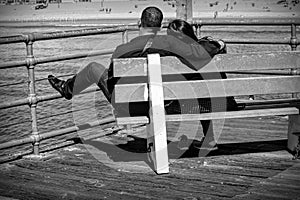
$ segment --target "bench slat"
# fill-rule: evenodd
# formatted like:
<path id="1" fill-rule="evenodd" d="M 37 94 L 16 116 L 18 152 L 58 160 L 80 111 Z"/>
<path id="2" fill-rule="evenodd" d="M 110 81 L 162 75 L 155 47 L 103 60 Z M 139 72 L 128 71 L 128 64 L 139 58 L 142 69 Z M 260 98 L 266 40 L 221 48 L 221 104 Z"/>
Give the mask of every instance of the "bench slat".
<path id="1" fill-rule="evenodd" d="M 240 54 L 223 54 L 217 55 L 205 66 L 198 71 L 193 70 L 180 62 L 180 60 L 175 57 L 161 57 L 162 71 L 163 76 L 164 75 L 177 73 L 176 74 L 196 73 L 219 72 L 227 72 L 257 70 L 287 69 L 296 68 L 300 68 L 299 63 L 300 51 L 296 51 L 292 52 L 271 52 Z M 114 77 L 141 76 L 147 76 L 147 72 L 146 68 L 147 62 L 146 58 L 132 58 L 130 59 L 127 58 L 123 59 L 114 59 Z"/>
<path id="2" fill-rule="evenodd" d="M 285 108 L 277 108 L 267 109 L 245 110 L 238 111 L 222 112 L 208 113 L 198 114 L 193 114 L 171 115 L 166 115 L 166 120 L 167 122 L 178 121 L 193 121 L 204 120 L 221 119 L 236 118 L 261 117 L 265 116 L 286 115 L 298 115 L 299 113 L 299 109 L 295 107 L 287 107 Z M 148 117 L 144 116 L 141 116 L 137 117 L 126 117 L 116 118 L 117 123 L 120 124 L 146 124 L 150 123 Z"/>
<path id="3" fill-rule="evenodd" d="M 270 77 L 257 77 L 247 78 L 225 79 L 221 79 L 202 81 L 192 81 L 170 82 L 163 82 L 164 90 L 164 99 L 167 100 L 211 97 L 234 96 L 246 95 L 261 94 L 291 93 L 296 93 L 300 92 L 300 76 L 274 76 Z M 131 102 L 144 101 L 148 101 L 147 83 L 139 83 L 137 84 L 124 84 L 116 85 L 115 90 L 115 102 L 118 103 Z"/>

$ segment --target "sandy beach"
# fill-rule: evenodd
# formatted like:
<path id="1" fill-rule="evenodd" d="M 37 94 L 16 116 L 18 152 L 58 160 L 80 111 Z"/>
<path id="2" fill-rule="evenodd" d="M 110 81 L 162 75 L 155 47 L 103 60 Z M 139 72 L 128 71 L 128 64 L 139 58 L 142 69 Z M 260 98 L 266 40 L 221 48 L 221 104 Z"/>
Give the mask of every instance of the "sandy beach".
<path id="1" fill-rule="evenodd" d="M 147 6 L 151 5 L 159 7 L 164 13 L 165 18 L 176 18 L 176 7 L 172 3 L 157 0 L 151 1 L 129 1 L 124 0 L 122 1 L 105 1 L 101 6 L 100 2 L 85 3 L 81 2 L 75 3 L 49 4 L 47 8 L 38 10 L 35 10 L 34 5 L 0 5 L 0 22 L 30 22 L 37 21 L 41 22 L 70 21 L 98 19 L 112 19 L 116 20 L 125 18 L 130 19 L 138 19 L 142 10 Z M 276 0 L 269 0 L 262 2 L 258 0 L 248 1 L 250 0 L 229 0 L 220 2 L 209 0 L 202 1 L 194 1 L 193 8 L 193 17 L 196 18 L 272 18 L 299 18 L 300 3 L 295 4 L 291 3 L 283 5 L 278 3 Z M 105 12 L 105 9 L 109 9 L 111 12 Z"/>

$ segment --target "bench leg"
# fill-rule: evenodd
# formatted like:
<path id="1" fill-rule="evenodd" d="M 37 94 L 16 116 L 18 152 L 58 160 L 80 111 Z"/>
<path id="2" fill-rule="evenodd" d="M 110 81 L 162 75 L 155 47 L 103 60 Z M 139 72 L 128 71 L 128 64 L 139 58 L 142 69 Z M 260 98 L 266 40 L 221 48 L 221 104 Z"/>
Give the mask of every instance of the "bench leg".
<path id="1" fill-rule="evenodd" d="M 164 106 L 164 100 L 161 73 L 160 58 L 159 54 L 150 55 L 148 57 L 148 74 L 149 92 L 148 90 L 149 98 L 149 105 L 150 109 L 149 112 L 150 122 L 147 126 L 147 135 L 148 133 L 147 142 L 148 156 L 153 164 L 154 170 L 158 174 L 168 173 L 169 171 L 168 157 L 167 140 L 166 126 Z"/>
<path id="2" fill-rule="evenodd" d="M 298 136 L 297 136 L 293 133 L 299 133 L 300 131 L 300 115 L 290 115 L 289 118 L 288 135 L 288 146 L 287 144 L 288 150 L 292 151 L 290 152 L 295 152 L 298 142 Z"/>
<path id="3" fill-rule="evenodd" d="M 153 165 L 153 170 L 158 174 L 162 174 L 169 173 L 168 153 L 167 148 L 167 144 L 166 129 L 160 128 L 162 127 L 158 127 L 153 123 L 151 123 L 147 125 L 147 132 L 148 136 L 147 139 L 147 144 L 148 156 L 149 160 Z"/>

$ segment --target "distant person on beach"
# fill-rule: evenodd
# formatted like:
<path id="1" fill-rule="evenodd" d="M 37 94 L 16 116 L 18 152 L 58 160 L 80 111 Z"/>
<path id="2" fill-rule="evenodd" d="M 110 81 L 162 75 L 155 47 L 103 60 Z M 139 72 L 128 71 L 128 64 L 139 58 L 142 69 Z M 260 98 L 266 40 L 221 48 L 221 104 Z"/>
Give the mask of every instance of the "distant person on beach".
<path id="1" fill-rule="evenodd" d="M 222 54 L 227 52 L 226 45 L 224 41 L 215 39 L 211 37 L 205 37 L 198 39 L 194 32 L 193 27 L 187 22 L 180 19 L 176 19 L 168 24 L 167 34 L 172 35 L 182 40 L 187 43 L 192 43 L 195 41 L 204 47 L 209 54 L 213 57 L 218 54 Z M 237 110 L 237 104 L 233 97 L 227 97 L 226 99 L 222 98 L 216 98 L 212 101 L 208 98 L 198 99 L 198 102 L 191 101 L 187 100 L 181 100 L 181 112 L 191 114 L 207 112 L 216 111 Z M 218 148 L 214 137 L 212 121 L 208 120 L 201 120 L 203 130 L 204 138 L 200 144 L 202 149 L 214 150 Z M 205 74 L 191 75 L 185 77 L 188 79 L 194 79 L 198 80 L 207 79 L 225 79 L 227 78 L 225 73 L 208 73 L 210 74 Z"/>
<path id="2" fill-rule="evenodd" d="M 214 19 L 216 19 L 218 15 L 218 11 L 215 11 L 214 14 Z"/>
<path id="3" fill-rule="evenodd" d="M 163 14 L 157 7 L 148 7 L 143 10 L 139 25 L 139 36 L 133 39 L 129 43 L 119 45 L 114 52 L 111 59 L 118 58 L 145 57 L 151 53 L 158 53 L 162 56 L 178 56 L 189 67 L 195 70 L 200 69 L 210 61 L 212 57 L 205 49 L 202 45 L 198 44 L 197 41 L 187 43 L 171 35 L 162 34 L 159 32 L 162 26 Z M 136 116 L 148 114 L 149 107 L 148 103 L 143 102 L 131 104 L 115 104 L 113 92 L 114 90 L 114 85 L 119 81 L 124 81 L 123 79 L 115 78 L 113 76 L 113 64 L 112 61 L 108 69 L 104 66 L 95 62 L 90 63 L 74 76 L 66 81 L 58 79 L 58 78 L 52 75 L 48 75 L 48 80 L 53 88 L 57 90 L 63 97 L 69 100 L 75 95 L 95 83 L 98 85 L 109 102 L 112 103 L 117 115 L 124 115 Z M 172 102 L 166 102 L 165 109 L 167 113 L 176 113 L 180 112 L 180 105 L 174 104 Z"/>

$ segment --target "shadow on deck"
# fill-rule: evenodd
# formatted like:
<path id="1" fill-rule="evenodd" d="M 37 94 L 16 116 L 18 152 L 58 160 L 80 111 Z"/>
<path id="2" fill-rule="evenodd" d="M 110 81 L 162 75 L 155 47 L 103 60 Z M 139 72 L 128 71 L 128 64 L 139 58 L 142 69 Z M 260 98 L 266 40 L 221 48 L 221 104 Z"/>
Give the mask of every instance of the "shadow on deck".
<path id="1" fill-rule="evenodd" d="M 18 160 L 0 165 L 0 191 L 2 196 L 20 199 L 273 199 L 300 199 L 300 161 L 291 159 L 293 156 L 286 151 L 286 120 L 278 119 L 261 119 L 251 120 L 255 124 L 248 128 L 249 121 L 233 120 L 226 122 L 219 144 L 219 149 L 203 157 L 199 156 L 200 152 L 191 145 L 187 151 L 182 151 L 177 148 L 178 141 L 170 133 L 169 142 L 170 174 L 156 175 L 149 166 L 146 151 L 146 140 L 143 134 L 119 134 L 91 139 L 76 140 L 77 144 L 48 152 L 37 158 L 33 156 L 28 156 Z M 259 124 L 267 126 L 267 130 L 262 131 Z"/>
<path id="2" fill-rule="evenodd" d="M 261 141 L 255 142 L 251 142 L 229 143 L 218 144 L 218 149 L 213 151 L 203 153 L 199 149 L 194 147 L 193 144 L 199 142 L 198 140 L 191 140 L 188 142 L 190 145 L 188 149 L 183 151 L 178 148 L 178 141 L 168 141 L 168 147 L 169 159 L 191 158 L 196 157 L 211 156 L 234 155 L 238 154 L 255 153 L 271 152 L 278 151 L 282 151 L 286 150 L 287 142 L 286 138 L 279 140 Z M 147 139 L 129 135 L 128 136 L 129 140 L 125 143 L 121 144 L 108 143 L 104 141 L 80 141 L 80 143 L 88 144 L 101 151 L 106 152 L 107 156 L 114 162 L 126 162 L 146 160 L 144 159 L 147 152 Z M 123 137 L 123 142 L 125 141 Z"/>

